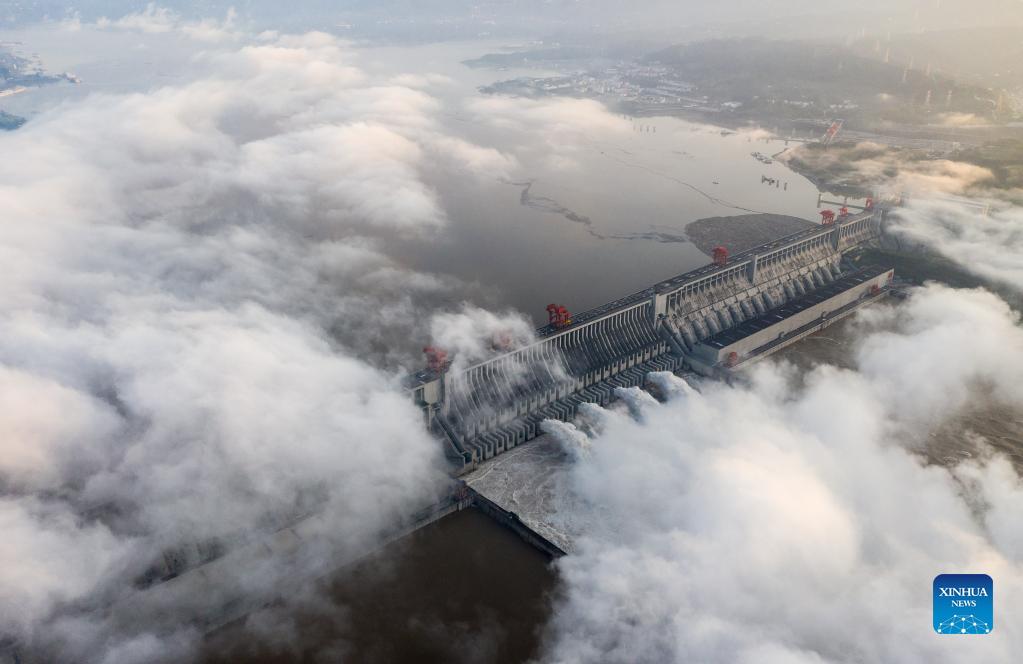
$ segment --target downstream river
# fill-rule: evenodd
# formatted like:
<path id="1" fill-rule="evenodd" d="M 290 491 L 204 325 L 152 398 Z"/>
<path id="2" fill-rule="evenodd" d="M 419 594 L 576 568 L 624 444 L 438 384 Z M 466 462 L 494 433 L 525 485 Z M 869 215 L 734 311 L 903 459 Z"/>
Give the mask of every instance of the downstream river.
<path id="1" fill-rule="evenodd" d="M 320 584 L 320 594 L 241 624 L 229 625 L 208 637 L 203 659 L 206 664 L 283 664 L 289 662 L 325 662 L 348 661 L 363 664 L 415 663 L 420 664 L 518 664 L 536 656 L 556 585 L 556 575 L 546 556 L 522 541 L 514 533 L 472 508 L 452 515 L 413 534 L 349 570 Z"/>

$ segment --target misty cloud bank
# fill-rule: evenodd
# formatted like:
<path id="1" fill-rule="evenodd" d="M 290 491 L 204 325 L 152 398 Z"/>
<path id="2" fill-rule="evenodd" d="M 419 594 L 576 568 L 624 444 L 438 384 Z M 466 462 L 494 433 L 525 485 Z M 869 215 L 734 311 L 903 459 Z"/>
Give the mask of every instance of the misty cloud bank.
<path id="1" fill-rule="evenodd" d="M 0 517 L 6 536 L 0 548 L 0 637 L 47 658 L 118 662 L 187 659 L 218 603 L 241 598 L 253 606 L 278 596 L 280 581 L 367 549 L 389 528 L 447 489 L 440 445 L 423 431 L 420 415 L 398 384 L 401 376 L 422 364 L 421 348 L 428 342 L 449 351 L 457 369 L 532 339 L 532 324 L 523 316 L 460 304 L 478 295 L 482 286 L 405 268 L 393 255 L 442 237 L 449 223 L 438 182 L 475 183 L 521 177 L 519 159 L 548 159 L 559 168 L 578 168 L 581 153 L 575 137 L 586 132 L 628 131 L 627 123 L 592 101 L 456 100 L 472 120 L 515 137 L 510 154 L 468 141 L 445 128 L 452 109 L 431 91 L 450 83 L 444 76 L 376 74 L 356 65 L 358 52 L 330 35 L 246 35 L 234 17 L 197 22 L 155 6 L 131 15 L 88 24 L 69 18 L 58 29 L 180 35 L 196 41 L 199 78 L 137 94 L 96 95 L 43 112 L 19 131 L 2 136 L 2 151 L 19 157 L 0 162 L 0 205 L 5 213 L 0 259 L 8 268 L 0 290 L 0 423 L 5 453 L 0 459 Z M 223 571 L 267 536 L 300 522 L 307 537 L 283 566 L 250 557 L 233 573 Z M 223 577 L 190 598 L 187 583 L 167 577 L 216 560 Z"/>
<path id="2" fill-rule="evenodd" d="M 437 119 L 441 104 L 425 90 L 376 79 L 353 65 L 345 46 L 327 35 L 264 36 L 235 49 L 204 52 L 209 77 L 143 94 L 95 96 L 45 113 L 17 132 L 3 136 L 0 186 L 4 226 L 0 260 L 7 268 L 0 289 L 0 488 L 0 633 L 50 660 L 122 662 L 186 659 L 198 633 L 193 622 L 222 590 L 212 578 L 200 598 L 143 592 L 145 586 L 315 513 L 321 517 L 302 554 L 318 565 L 370 546 L 383 531 L 446 490 L 439 445 L 424 432 L 420 414 L 397 383 L 403 369 L 421 361 L 411 352 L 436 333 L 455 351 L 480 343 L 454 321 L 431 323 L 433 310 L 466 290 L 451 278 L 410 272 L 388 256 L 387 238 L 429 240 L 447 221 L 438 195 L 422 175 L 447 170 L 469 181 L 483 171 L 501 174 L 510 158 L 443 132 Z M 255 603 L 275 596 L 276 567 L 252 561 L 225 583 Z M 159 620 L 124 619 L 158 613 Z"/>
<path id="3" fill-rule="evenodd" d="M 918 290 L 903 307 L 875 307 L 862 313 L 854 371 L 820 365 L 798 382 L 793 368 L 768 362 L 757 366 L 745 384 L 702 383 L 697 391 L 671 375 L 657 377 L 672 387 L 667 404 L 631 401 L 629 410 L 587 416 L 588 437 L 572 471 L 572 489 L 604 524 L 577 542 L 576 553 L 558 563 L 568 588 L 549 631 L 547 662 L 654 662 L 677 661 L 774 663 L 957 661 L 965 656 L 992 663 L 1015 661 L 1023 644 L 1023 628 L 1014 618 L 1023 608 L 1023 530 L 1016 517 L 1023 508 L 1023 483 L 1005 457 L 970 459 L 949 468 L 929 466 L 913 451 L 925 448 L 929 435 L 977 402 L 1022 407 L 1023 335 L 1017 313 L 985 291 L 958 291 L 935 285 Z M 996 630 L 984 639 L 941 639 L 930 628 L 931 579 L 948 571 L 989 573 L 997 586 Z M 578 447 L 581 430 L 562 432 L 563 444 Z"/>
<path id="4" fill-rule="evenodd" d="M 206 18 L 194 20 L 187 20 L 179 13 L 166 7 L 150 3 L 143 9 L 112 19 L 105 16 L 99 17 L 93 25 L 99 29 L 110 30 L 121 30 L 145 33 L 159 33 L 178 32 L 194 40 L 213 42 L 242 39 L 245 35 L 236 29 L 238 15 L 234 7 L 228 7 L 224 13 L 224 19 Z M 82 26 L 80 14 L 76 13 L 62 22 L 66 29 L 77 29 Z"/>
<path id="5" fill-rule="evenodd" d="M 430 76 L 377 79 L 354 65 L 346 46 L 327 35 L 243 37 L 230 13 L 221 21 L 198 22 L 155 8 L 99 25 L 105 30 L 179 31 L 203 42 L 241 45 L 200 54 L 211 74 L 190 84 L 131 95 L 99 96 L 48 112 L 0 141 L 4 153 L 19 157 L 0 161 L 0 206 L 4 211 L 0 328 L 0 632 L 55 659 L 114 663 L 188 659 L 199 633 L 192 621 L 203 607 L 167 592 L 159 601 L 138 589 L 169 556 L 187 567 L 313 513 L 323 515 L 308 565 L 369 546 L 395 521 L 445 490 L 439 450 L 396 381 L 427 338 L 453 352 L 458 363 L 475 363 L 503 344 L 523 344 L 534 332 L 524 318 L 466 307 L 434 316 L 469 287 L 448 277 L 412 272 L 389 257 L 389 238 L 430 240 L 448 221 L 428 175 L 441 170 L 472 177 L 512 177 L 517 158 L 446 133 Z M 981 642 L 936 641 L 929 628 L 929 581 L 938 571 L 984 571 L 996 578 L 1000 617 L 1020 612 L 1008 599 L 1023 590 L 1023 532 L 1013 520 L 1023 505 L 1018 477 L 1004 458 L 980 459 L 946 469 L 924 466 L 910 451 L 979 392 L 1018 407 L 1023 350 L 1016 316 L 990 294 L 928 287 L 902 310 L 865 311 L 857 372 L 819 367 L 800 388 L 787 368 L 764 364 L 746 386 L 703 385 L 699 394 L 669 376 L 658 377 L 672 400 L 661 406 L 637 391 L 623 395 L 629 415 L 591 407 L 578 427 L 557 428 L 577 452 L 572 487 L 600 524 L 561 565 L 568 591 L 549 634 L 549 661 L 781 662 L 950 660 L 969 647 L 984 649 L 985 661 L 1008 661 L 1023 642 L 1019 626 L 997 617 L 995 634 Z M 579 166 L 573 134 L 629 132 L 628 124 L 593 102 L 487 99 L 466 105 L 474 119 L 533 138 L 519 152 L 563 169 Z M 902 214 L 901 230 L 953 257 L 989 251 L 987 277 L 1020 287 L 1015 211 L 997 211 L 987 221 L 931 214 L 914 218 L 915 205 Z M 253 601 L 273 597 L 282 571 L 266 562 L 226 581 Z M 161 621 L 125 623 L 97 609 L 113 605 L 162 614 Z"/>
<path id="6" fill-rule="evenodd" d="M 702 382 L 697 390 L 671 374 L 651 376 L 668 400 L 663 404 L 623 391 L 618 407 L 582 409 L 575 424 L 544 423 L 573 460 L 566 504 L 574 511 L 556 518 L 587 525 L 559 566 L 566 586 L 547 631 L 543 662 L 657 662 L 674 661 L 778 663 L 957 661 L 967 657 L 995 663 L 1015 661 L 1023 645 L 1023 629 L 1012 617 L 1023 610 L 1023 530 L 1016 517 L 1023 508 L 1023 481 L 1009 460 L 993 451 L 943 467 L 928 464 L 929 441 L 968 413 L 1023 413 L 1023 335 L 1019 313 L 994 294 L 928 284 L 902 306 L 864 309 L 855 322 L 856 350 L 853 370 L 821 365 L 803 375 L 787 364 L 763 363 L 741 384 Z M 888 183 L 915 192 L 905 206 L 892 210 L 885 229 L 906 251 L 941 255 L 1012 297 L 1023 292 L 1021 211 L 983 187 L 990 174 L 968 164 L 942 161 L 914 165 Z M 969 642 L 939 638 L 930 628 L 931 579 L 944 571 L 989 573 L 999 587 L 994 634 Z M 891 164 L 857 164 L 863 175 L 880 181 Z M 983 438 L 974 432 L 961 432 L 972 442 Z"/>
<path id="7" fill-rule="evenodd" d="M 990 283 L 1002 285 L 1023 293 L 1023 208 L 1008 205 L 992 198 L 960 202 L 922 197 L 895 211 L 887 231 L 898 239 L 908 241 L 909 246 L 921 247 L 937 253 Z M 985 205 L 992 207 L 988 213 L 982 209 Z"/>

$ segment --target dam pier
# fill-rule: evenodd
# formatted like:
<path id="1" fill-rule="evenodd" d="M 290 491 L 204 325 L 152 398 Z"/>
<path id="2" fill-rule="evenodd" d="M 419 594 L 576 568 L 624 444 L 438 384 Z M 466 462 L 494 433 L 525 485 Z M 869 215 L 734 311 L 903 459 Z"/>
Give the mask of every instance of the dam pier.
<path id="1" fill-rule="evenodd" d="M 883 266 L 857 266 L 848 258 L 851 252 L 878 239 L 886 208 L 869 203 L 861 212 L 823 215 L 824 223 L 731 256 L 725 246 L 715 248 L 712 263 L 574 316 L 563 305 L 549 305 L 550 323 L 536 330 L 536 340 L 455 372 L 442 351 L 429 348 L 430 366 L 409 379 L 412 399 L 422 408 L 426 425 L 442 440 L 458 474 L 470 471 L 480 463 L 537 437 L 543 419 L 571 421 L 581 403 L 605 405 L 614 399 L 616 388 L 643 386 L 649 373 L 656 371 L 690 371 L 707 376 L 725 376 L 839 320 L 864 305 L 889 294 L 894 270 Z"/>

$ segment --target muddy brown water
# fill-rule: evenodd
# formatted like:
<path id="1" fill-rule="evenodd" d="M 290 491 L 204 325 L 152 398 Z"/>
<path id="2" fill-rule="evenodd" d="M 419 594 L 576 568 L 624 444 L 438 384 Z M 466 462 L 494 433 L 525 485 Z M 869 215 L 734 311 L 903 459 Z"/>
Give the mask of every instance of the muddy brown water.
<path id="1" fill-rule="evenodd" d="M 291 662 L 423 663 L 486 663 L 509 664 L 528 661 L 538 654 L 542 627 L 547 621 L 557 577 L 549 558 L 474 508 L 449 516 L 388 547 L 363 562 L 319 584 L 317 596 L 273 608 L 215 632 L 207 640 L 200 660 L 208 664 L 273 664 Z"/>

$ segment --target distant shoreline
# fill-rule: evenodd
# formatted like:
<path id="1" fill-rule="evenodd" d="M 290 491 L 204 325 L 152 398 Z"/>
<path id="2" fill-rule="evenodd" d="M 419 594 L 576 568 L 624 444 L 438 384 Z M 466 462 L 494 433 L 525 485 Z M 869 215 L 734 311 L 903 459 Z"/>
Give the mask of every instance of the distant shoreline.
<path id="1" fill-rule="evenodd" d="M 11 96 L 24 92 L 28 90 L 28 88 L 24 86 L 15 86 L 17 87 L 0 90 L 0 98 Z"/>

